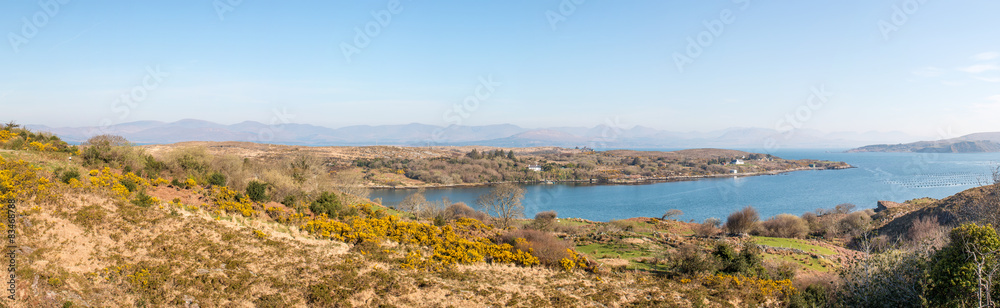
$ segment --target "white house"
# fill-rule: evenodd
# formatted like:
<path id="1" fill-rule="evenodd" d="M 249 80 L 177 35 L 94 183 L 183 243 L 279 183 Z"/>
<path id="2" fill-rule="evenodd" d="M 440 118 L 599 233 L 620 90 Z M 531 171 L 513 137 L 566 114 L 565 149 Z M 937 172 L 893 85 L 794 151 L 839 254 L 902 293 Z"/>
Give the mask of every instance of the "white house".
<path id="1" fill-rule="evenodd" d="M 741 159 L 736 159 L 731 162 L 731 163 L 737 165 L 742 165 L 746 163 Z"/>
<path id="2" fill-rule="evenodd" d="M 542 171 L 542 167 L 539 165 L 529 165 L 528 168 L 529 170 L 537 172 L 541 172 Z"/>

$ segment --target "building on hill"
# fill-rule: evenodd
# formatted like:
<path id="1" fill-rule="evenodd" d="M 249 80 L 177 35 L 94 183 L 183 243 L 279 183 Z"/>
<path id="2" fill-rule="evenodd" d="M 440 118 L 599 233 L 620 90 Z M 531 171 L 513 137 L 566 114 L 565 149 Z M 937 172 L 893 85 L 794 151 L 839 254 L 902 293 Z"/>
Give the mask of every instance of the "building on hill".
<path id="1" fill-rule="evenodd" d="M 541 172 L 542 170 L 542 166 L 538 165 L 529 165 L 528 168 L 529 170 L 537 172 Z"/>

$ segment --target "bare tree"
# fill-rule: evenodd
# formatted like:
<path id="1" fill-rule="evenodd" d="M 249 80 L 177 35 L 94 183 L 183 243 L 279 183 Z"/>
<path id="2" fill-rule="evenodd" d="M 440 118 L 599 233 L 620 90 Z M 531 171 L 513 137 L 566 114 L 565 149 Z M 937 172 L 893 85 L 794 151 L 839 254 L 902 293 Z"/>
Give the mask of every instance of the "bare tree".
<path id="1" fill-rule="evenodd" d="M 483 210 L 492 216 L 496 217 L 499 227 L 506 229 L 509 228 L 512 220 L 524 216 L 524 208 L 521 202 L 525 193 L 524 189 L 514 184 L 505 183 L 495 186 L 489 193 L 479 196 L 477 203 Z"/>
<path id="2" fill-rule="evenodd" d="M 4 125 L 4 130 L 12 130 L 21 127 L 21 125 L 12 120 L 13 121 L 11 121 Z"/>
<path id="3" fill-rule="evenodd" d="M 683 215 L 683 211 L 682 211 L 678 209 L 672 209 L 665 212 L 665 213 L 661 218 L 661 220 L 674 219 L 679 216 Z"/>
<path id="4" fill-rule="evenodd" d="M 759 221 L 759 214 L 752 206 L 748 206 L 741 210 L 733 213 L 728 216 L 725 226 L 726 230 L 731 234 L 740 235 L 748 233 L 755 228 Z"/>
<path id="5" fill-rule="evenodd" d="M 1000 268 L 997 263 L 997 257 L 1000 253 L 1000 249 L 995 249 L 989 250 L 980 246 L 978 242 L 971 240 L 963 242 L 964 251 L 967 257 L 972 261 L 973 269 L 977 283 L 976 294 L 978 307 L 996 307 L 992 296 L 992 287 L 994 283 L 994 278 Z"/>
<path id="6" fill-rule="evenodd" d="M 399 204 L 397 208 L 398 210 L 408 212 L 413 214 L 416 216 L 417 214 L 425 209 L 425 207 L 429 206 L 429 203 L 424 194 L 424 190 L 417 190 L 417 191 L 409 195 L 402 200 Z"/>

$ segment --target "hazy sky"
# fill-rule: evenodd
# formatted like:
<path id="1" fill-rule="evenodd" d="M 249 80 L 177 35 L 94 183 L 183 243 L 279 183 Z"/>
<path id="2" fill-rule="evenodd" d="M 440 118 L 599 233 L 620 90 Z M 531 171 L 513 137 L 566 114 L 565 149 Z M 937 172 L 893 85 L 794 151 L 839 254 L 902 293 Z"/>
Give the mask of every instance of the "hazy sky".
<path id="1" fill-rule="evenodd" d="M 831 131 L 897 130 L 921 136 L 943 137 L 979 131 L 1000 131 L 1000 1 L 872 0 L 810 1 L 598 1 L 594 0 L 454 1 L 260 1 L 253 0 L 149 1 L 41 1 L 4 1 L 0 6 L 0 28 L 7 40 L 0 44 L 0 120 L 55 126 L 88 126 L 144 120 L 173 121 L 190 117 L 229 124 L 249 120 L 262 122 L 285 121 L 336 127 L 360 124 L 403 124 L 408 123 L 477 125 L 511 123 L 527 127 L 618 125 L 640 125 L 676 131 L 705 131 L 733 127 L 798 127 Z M 809 99 L 816 92 L 828 92 L 828 97 Z"/>

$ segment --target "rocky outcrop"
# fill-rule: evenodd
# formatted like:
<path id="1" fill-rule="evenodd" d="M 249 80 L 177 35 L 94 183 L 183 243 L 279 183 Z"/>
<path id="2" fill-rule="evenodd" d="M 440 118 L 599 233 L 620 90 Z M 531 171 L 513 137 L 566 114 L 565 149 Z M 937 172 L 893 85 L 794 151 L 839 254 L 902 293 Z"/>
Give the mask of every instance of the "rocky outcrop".
<path id="1" fill-rule="evenodd" d="M 905 205 L 906 204 L 889 201 L 878 201 L 877 204 L 877 208 L 875 209 L 875 213 L 890 209 L 905 206 Z"/>

